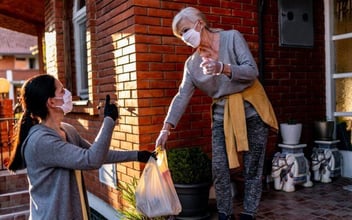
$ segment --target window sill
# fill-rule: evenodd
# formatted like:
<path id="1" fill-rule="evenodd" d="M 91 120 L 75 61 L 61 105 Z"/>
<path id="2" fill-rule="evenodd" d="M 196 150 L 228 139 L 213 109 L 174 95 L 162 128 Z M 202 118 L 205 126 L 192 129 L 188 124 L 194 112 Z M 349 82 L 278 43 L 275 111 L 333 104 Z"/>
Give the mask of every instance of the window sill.
<path id="1" fill-rule="evenodd" d="M 98 109 L 88 100 L 75 100 L 77 101 L 73 101 L 73 108 L 72 112 L 75 113 L 85 113 L 91 115 L 98 115 L 99 113 Z"/>
<path id="2" fill-rule="evenodd" d="M 88 106 L 89 102 L 89 100 L 79 100 L 77 101 L 73 101 L 73 106 Z"/>

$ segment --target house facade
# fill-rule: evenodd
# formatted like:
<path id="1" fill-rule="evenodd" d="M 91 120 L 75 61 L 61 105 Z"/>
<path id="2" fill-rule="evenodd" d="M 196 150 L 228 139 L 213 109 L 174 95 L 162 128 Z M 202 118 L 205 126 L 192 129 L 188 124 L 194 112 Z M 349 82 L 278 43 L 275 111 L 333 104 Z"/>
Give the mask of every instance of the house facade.
<path id="1" fill-rule="evenodd" d="M 36 36 L 34 36 L 11 30 L 0 27 L 0 36 L 1 40 L 0 49 L 0 78 L 4 78 L 8 80 L 10 84 L 10 89 L 8 98 L 14 100 L 14 105 L 16 102 L 16 98 L 22 85 L 24 81 L 30 77 L 39 73 L 38 55 L 37 48 L 38 41 Z"/>
<path id="2" fill-rule="evenodd" d="M 342 58 L 335 59 L 334 48 L 341 48 L 338 39 L 350 42 L 348 16 L 341 12 L 347 8 L 343 1 L 295 1 L 269 0 L 233 1 L 217 0 L 183 1 L 155 0 L 117 0 L 113 1 L 77 0 L 29 0 L 28 4 L 32 3 L 38 6 L 37 12 L 40 18 L 26 17 L 26 10 L 21 11 L 23 20 L 16 20 L 6 8 L 0 9 L 0 26 L 16 29 L 23 22 L 28 24 L 22 30 L 38 37 L 39 59 L 40 72 L 55 75 L 73 93 L 75 102 L 72 113 L 67 115 L 67 121 L 75 126 L 82 135 L 90 141 L 94 140 L 102 121 L 102 115 L 97 108 L 108 93 L 118 103 L 121 116 L 113 134 L 111 149 L 124 150 L 153 150 L 171 100 L 176 93 L 182 78 L 184 62 L 193 51 L 172 34 L 171 25 L 173 16 L 181 9 L 188 6 L 196 7 L 205 13 L 211 27 L 239 30 L 244 36 L 258 64 L 261 80 L 274 108 L 279 122 L 295 119 L 303 124 L 302 142 L 308 145 L 304 152 L 309 155 L 314 144 L 313 129 L 313 122 L 322 118 L 335 120 L 339 117 L 350 117 L 348 106 L 336 110 L 335 101 L 335 63 L 342 65 L 339 77 L 342 81 L 338 83 L 348 88 L 349 66 Z M 167 148 L 200 146 L 211 155 L 210 105 L 212 100 L 197 90 L 177 128 L 171 132 Z M 115 183 L 109 184 L 100 176 L 98 170 L 84 172 L 88 192 L 115 209 L 120 208 L 123 204 L 118 191 L 113 187 Z M 119 181 L 130 182 L 133 177 L 139 177 L 144 165 L 137 162 L 114 164 L 112 171 Z M 269 168 L 274 153 L 279 150 L 277 146 L 281 141 L 279 134 L 271 131 L 267 147 L 266 162 Z M 332 26 L 337 26 L 339 20 L 337 16 L 340 11 L 343 25 L 338 33 L 334 33 Z M 343 50 L 339 50 L 341 57 L 349 56 Z M 10 20 L 17 25 L 9 24 Z"/>

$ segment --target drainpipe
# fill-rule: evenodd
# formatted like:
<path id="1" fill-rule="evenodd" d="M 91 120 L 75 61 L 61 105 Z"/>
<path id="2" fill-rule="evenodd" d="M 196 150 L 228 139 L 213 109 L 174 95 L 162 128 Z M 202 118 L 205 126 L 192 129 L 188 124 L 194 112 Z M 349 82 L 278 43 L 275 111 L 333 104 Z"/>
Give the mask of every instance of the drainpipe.
<path id="1" fill-rule="evenodd" d="M 258 30 L 259 48 L 259 79 L 262 84 L 264 83 L 264 54 L 263 35 L 263 23 L 264 5 L 264 1 L 266 0 L 259 0 L 258 3 L 258 13 L 259 17 L 258 26 Z"/>
<path id="2" fill-rule="evenodd" d="M 258 30 L 259 58 L 259 80 L 262 84 L 264 87 L 264 49 L 263 30 L 263 25 L 264 5 L 264 1 L 266 0 L 258 0 L 258 18 L 259 16 L 258 25 Z M 264 163 L 263 175 L 267 178 L 265 180 L 267 185 L 269 182 L 269 178 L 268 180 L 271 170 L 271 158 L 266 157 Z"/>

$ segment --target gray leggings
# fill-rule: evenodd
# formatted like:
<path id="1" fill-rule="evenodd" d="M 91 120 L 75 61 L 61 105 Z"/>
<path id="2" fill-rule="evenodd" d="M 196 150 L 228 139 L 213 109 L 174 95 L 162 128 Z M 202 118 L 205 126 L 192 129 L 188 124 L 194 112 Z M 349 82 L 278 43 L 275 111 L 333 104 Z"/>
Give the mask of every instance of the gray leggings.
<path id="1" fill-rule="evenodd" d="M 246 119 L 247 132 L 249 147 L 249 151 L 243 153 L 244 178 L 245 182 L 243 208 L 244 206 L 244 213 L 255 215 L 257 211 L 262 193 L 262 177 L 266 144 L 267 144 L 268 130 L 268 126 L 264 124 L 259 116 L 256 115 Z M 217 200 L 217 208 L 219 213 L 223 213 L 227 215 L 233 214 L 233 204 L 231 192 L 231 188 L 230 175 L 226 150 L 223 125 L 223 121 L 214 120 L 212 130 L 212 170 L 216 196 Z"/>

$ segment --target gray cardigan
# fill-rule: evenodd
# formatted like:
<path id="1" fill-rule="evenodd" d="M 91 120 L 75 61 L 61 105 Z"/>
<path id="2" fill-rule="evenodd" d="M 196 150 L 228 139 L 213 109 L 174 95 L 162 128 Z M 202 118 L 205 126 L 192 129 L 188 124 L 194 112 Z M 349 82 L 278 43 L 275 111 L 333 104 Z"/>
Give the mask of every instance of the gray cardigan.
<path id="1" fill-rule="evenodd" d="M 62 122 L 62 127 L 65 131 L 68 142 L 65 141 L 52 129 L 40 124 L 33 126 L 30 130 L 29 134 L 22 147 L 22 151 L 25 159 L 29 184 L 30 202 L 30 219 L 37 220 L 63 220 L 78 220 L 82 219 L 81 204 L 75 176 L 74 170 L 80 170 L 97 169 L 104 163 L 111 163 L 137 160 L 137 151 L 109 151 L 110 142 L 115 123 L 111 118 L 106 117 L 100 130 L 93 144 L 91 144 L 81 137 L 73 126 Z"/>
<path id="2" fill-rule="evenodd" d="M 258 71 L 257 66 L 245 40 L 240 32 L 234 30 L 220 31 L 219 61 L 225 64 L 231 64 L 231 70 L 232 74 L 231 78 L 223 74 L 219 75 L 204 75 L 200 65 L 202 58 L 197 51 L 189 57 L 185 63 L 183 78 L 178 92 L 173 99 L 169 108 L 165 121 L 176 127 L 188 104 L 196 88 L 200 89 L 203 92 L 210 97 L 216 99 L 220 98 L 224 96 L 243 91 L 244 89 L 253 84 L 258 75 Z"/>

